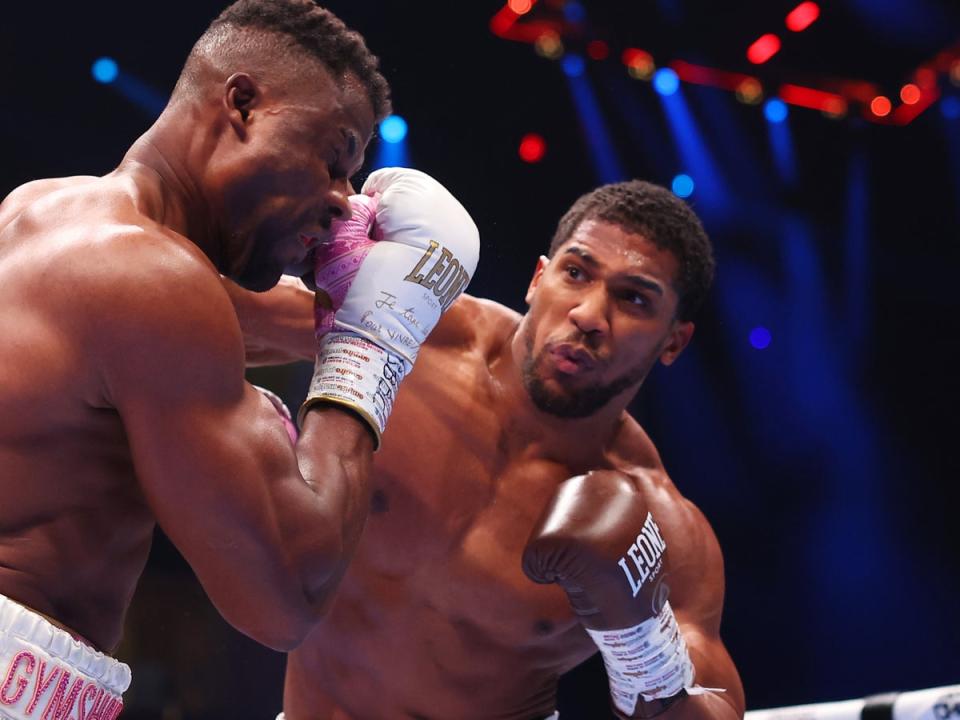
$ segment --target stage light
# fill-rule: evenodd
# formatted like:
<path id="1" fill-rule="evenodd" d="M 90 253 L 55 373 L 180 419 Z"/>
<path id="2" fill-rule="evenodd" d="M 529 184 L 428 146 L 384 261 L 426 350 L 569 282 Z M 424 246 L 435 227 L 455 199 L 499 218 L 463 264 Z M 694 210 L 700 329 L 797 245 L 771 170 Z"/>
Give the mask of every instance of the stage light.
<path id="1" fill-rule="evenodd" d="M 622 61 L 626 67 L 630 76 L 636 79 L 649 80 L 654 73 L 655 67 L 652 56 L 645 51 L 635 48 L 627 48 L 622 54 Z"/>
<path id="2" fill-rule="evenodd" d="M 585 68 L 585 64 L 583 59 L 581 56 L 573 54 L 568 54 L 563 59 L 561 63 L 564 73 L 569 77 L 578 77 L 584 74 Z"/>
<path id="3" fill-rule="evenodd" d="M 559 36 L 555 32 L 549 31 L 541 34 L 536 40 L 534 44 L 535 50 L 540 56 L 550 59 L 557 59 L 563 54 L 564 48 L 563 44 Z"/>
<path id="4" fill-rule="evenodd" d="M 119 73 L 117 64 L 112 58 L 106 57 L 101 57 L 94 62 L 91 69 L 94 79 L 98 82 L 104 84 L 109 84 L 115 81 Z"/>
<path id="5" fill-rule="evenodd" d="M 508 6 L 516 15 L 520 16 L 529 12 L 532 8 L 533 3 L 532 0 L 509 0 Z"/>
<path id="6" fill-rule="evenodd" d="M 534 133 L 527 133 L 521 140 L 518 150 L 518 154 L 523 161 L 529 163 L 539 163 L 543 158 L 546 151 L 546 143 L 541 135 Z"/>
<path id="7" fill-rule="evenodd" d="M 663 96 L 669 96 L 675 94 L 679 88 L 680 81 L 676 72 L 669 68 L 662 68 L 657 70 L 653 77 L 653 84 L 656 91 Z"/>
<path id="8" fill-rule="evenodd" d="M 566 21 L 573 23 L 582 23 L 586 18 L 586 12 L 583 6 L 575 0 L 567 0 L 563 7 L 563 11 Z"/>
<path id="9" fill-rule="evenodd" d="M 846 101 L 840 98 L 835 99 L 830 99 L 824 102 L 822 109 L 822 114 L 826 117 L 833 120 L 840 119 L 846 116 L 847 110 L 847 105 Z"/>
<path id="10" fill-rule="evenodd" d="M 803 2 L 792 10 L 786 17 L 786 25 L 788 29 L 794 32 L 799 32 L 804 30 L 808 27 L 819 17 L 820 9 L 818 5 L 814 2 Z"/>
<path id="11" fill-rule="evenodd" d="M 754 105 L 759 103 L 763 98 L 763 91 L 761 83 L 753 78 L 748 78 L 740 83 L 736 89 L 736 97 L 742 103 Z"/>
<path id="12" fill-rule="evenodd" d="M 687 198 L 691 196 L 695 188 L 695 184 L 693 180 L 689 175 L 683 174 L 679 174 L 672 179 L 671 187 L 674 194 L 681 198 Z"/>
<path id="13" fill-rule="evenodd" d="M 781 40 L 771 32 L 760 37 L 750 45 L 747 51 L 747 57 L 750 62 L 754 64 L 761 64 L 767 61 L 781 49 Z"/>
<path id="14" fill-rule="evenodd" d="M 918 86 L 911 83 L 903 86 L 900 91 L 900 97 L 903 103 L 909 105 L 914 105 L 921 99 L 921 92 Z"/>
<path id="15" fill-rule="evenodd" d="M 951 65 L 949 71 L 949 75 L 951 83 L 957 86 L 960 86 L 960 60 L 955 60 Z"/>
<path id="16" fill-rule="evenodd" d="M 941 112 L 944 117 L 949 120 L 953 120 L 960 119 L 960 98 L 952 96 L 944 98 L 941 102 Z"/>
<path id="17" fill-rule="evenodd" d="M 922 67 L 917 70 L 914 75 L 915 83 L 921 88 L 927 90 L 931 89 L 937 85 L 937 73 L 929 67 Z"/>
<path id="18" fill-rule="evenodd" d="M 606 59 L 609 54 L 609 48 L 606 42 L 599 40 L 594 40 L 587 44 L 587 53 L 590 58 L 597 61 Z"/>
<path id="19" fill-rule="evenodd" d="M 393 144 L 402 142 L 405 138 L 407 134 L 408 128 L 406 121 L 401 117 L 397 115 L 390 115 L 380 123 L 380 135 L 384 142 Z"/>
<path id="20" fill-rule="evenodd" d="M 771 98 L 764 104 L 764 114 L 767 120 L 772 123 L 780 123 L 786 120 L 788 113 L 788 109 L 787 104 L 778 98 Z"/>
<path id="21" fill-rule="evenodd" d="M 870 109 L 873 114 L 878 117 L 883 117 L 888 115 L 891 111 L 892 105 L 889 99 L 884 96 L 876 96 L 870 103 Z"/>
<path id="22" fill-rule="evenodd" d="M 751 330 L 749 336 L 749 341 L 752 347 L 759 350 L 766 349 L 771 344 L 772 336 L 769 330 L 763 327 L 758 326 Z"/>

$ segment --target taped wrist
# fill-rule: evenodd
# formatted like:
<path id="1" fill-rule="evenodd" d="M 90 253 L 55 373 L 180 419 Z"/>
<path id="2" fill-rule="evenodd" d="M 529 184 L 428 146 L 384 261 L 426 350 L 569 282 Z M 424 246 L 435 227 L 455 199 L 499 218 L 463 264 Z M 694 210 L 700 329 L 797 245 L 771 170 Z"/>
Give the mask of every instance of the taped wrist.
<path id="1" fill-rule="evenodd" d="M 356 334 L 335 331 L 326 334 L 321 340 L 313 377 L 306 398 L 298 413 L 298 422 L 301 426 L 306 413 L 313 405 L 324 403 L 345 406 L 357 414 L 369 425 L 374 437 L 374 450 L 378 448 L 400 384 L 408 369 L 403 358 Z"/>
<path id="2" fill-rule="evenodd" d="M 600 650 L 608 675 L 612 699 L 616 708 L 627 715 L 634 715 L 638 700 L 652 701 L 672 699 L 682 692 L 694 690 L 694 667 L 670 604 L 666 602 L 658 615 L 630 628 L 615 630 L 586 630 Z"/>

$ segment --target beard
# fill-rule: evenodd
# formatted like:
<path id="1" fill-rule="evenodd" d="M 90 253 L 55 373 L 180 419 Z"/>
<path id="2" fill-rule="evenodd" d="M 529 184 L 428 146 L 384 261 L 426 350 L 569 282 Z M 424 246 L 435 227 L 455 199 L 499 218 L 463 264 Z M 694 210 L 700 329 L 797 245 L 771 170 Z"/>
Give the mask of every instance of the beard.
<path id="1" fill-rule="evenodd" d="M 535 357 L 533 353 L 533 340 L 532 327 L 525 334 L 526 355 L 521 366 L 522 380 L 528 395 L 536 407 L 541 411 L 559 418 L 573 419 L 587 417 L 597 412 L 606 405 L 609 401 L 629 388 L 640 384 L 647 375 L 659 353 L 655 353 L 652 360 L 648 360 L 608 383 L 589 386 L 577 389 L 551 388 L 541 374 L 540 368 L 545 362 L 550 348 L 546 345 Z M 578 338 L 572 338 L 569 342 L 577 342 Z"/>

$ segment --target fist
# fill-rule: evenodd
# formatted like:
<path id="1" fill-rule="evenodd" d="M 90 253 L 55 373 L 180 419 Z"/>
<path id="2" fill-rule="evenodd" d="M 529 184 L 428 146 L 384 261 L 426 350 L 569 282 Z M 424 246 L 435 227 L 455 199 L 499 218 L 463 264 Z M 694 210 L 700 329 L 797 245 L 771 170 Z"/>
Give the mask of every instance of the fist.
<path id="1" fill-rule="evenodd" d="M 585 627 L 595 630 L 631 627 L 657 615 L 667 600 L 668 588 L 665 582 L 666 545 L 659 528 L 642 495 L 628 477 L 614 471 L 594 471 L 587 475 L 570 478 L 561 484 L 534 527 L 522 557 L 523 570 L 530 579 L 539 583 L 556 583 L 564 589 L 575 612 Z"/>

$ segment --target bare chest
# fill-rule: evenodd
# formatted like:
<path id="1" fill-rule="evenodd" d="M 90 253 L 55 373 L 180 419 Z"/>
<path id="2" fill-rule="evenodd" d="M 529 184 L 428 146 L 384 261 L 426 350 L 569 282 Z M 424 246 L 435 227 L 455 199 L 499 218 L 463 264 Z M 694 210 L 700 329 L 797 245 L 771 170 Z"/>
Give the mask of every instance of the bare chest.
<path id="1" fill-rule="evenodd" d="M 521 570 L 521 557 L 533 527 L 557 486 L 570 473 L 563 465 L 529 456 L 521 450 L 507 450 L 499 420 L 482 397 L 447 394 L 445 406 L 429 405 L 429 397 L 408 398 L 390 420 L 405 430 L 384 439 L 384 449 L 376 459 L 372 506 L 357 559 L 351 569 L 351 582 L 383 586 L 367 588 L 378 598 L 373 613 L 419 615 L 415 621 L 422 623 L 427 615 L 461 626 L 478 643 L 512 647 L 541 644 L 568 632 L 576 625 L 564 593 L 554 586 L 536 585 Z"/>

